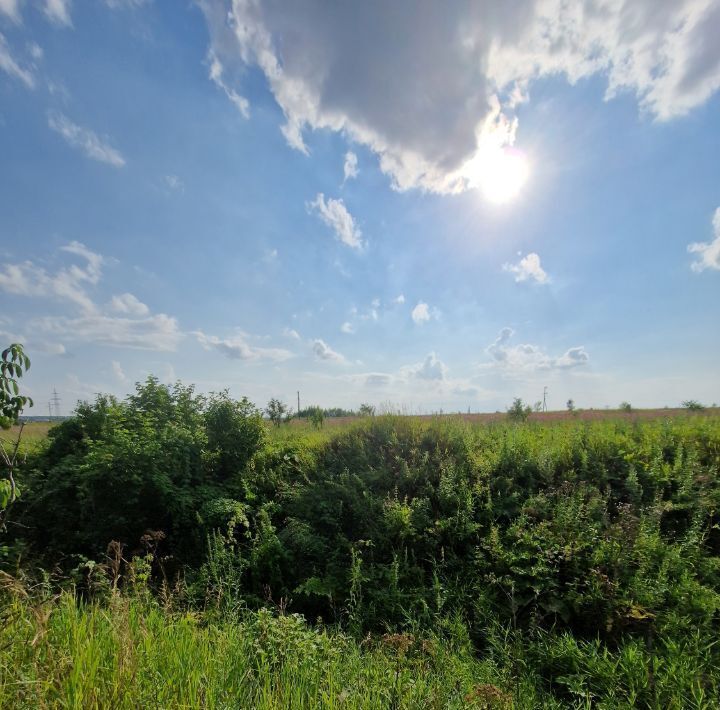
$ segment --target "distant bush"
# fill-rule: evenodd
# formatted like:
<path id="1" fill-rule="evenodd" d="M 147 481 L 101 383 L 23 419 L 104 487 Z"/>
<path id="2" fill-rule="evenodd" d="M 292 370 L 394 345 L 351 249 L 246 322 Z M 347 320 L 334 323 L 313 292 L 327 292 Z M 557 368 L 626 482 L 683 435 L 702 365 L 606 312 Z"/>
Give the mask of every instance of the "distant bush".
<path id="1" fill-rule="evenodd" d="M 528 418 L 532 411 L 530 406 L 524 404 L 522 398 L 515 398 L 512 405 L 507 410 L 507 416 L 510 421 L 517 422 L 525 422 Z"/>
<path id="2" fill-rule="evenodd" d="M 691 399 L 692 400 L 687 400 L 682 402 L 682 406 L 687 409 L 693 411 L 703 411 L 706 407 L 699 402 Z"/>
<path id="3" fill-rule="evenodd" d="M 630 403 L 626 401 L 622 401 L 619 406 L 619 410 L 628 413 L 632 412 L 633 409 Z"/>

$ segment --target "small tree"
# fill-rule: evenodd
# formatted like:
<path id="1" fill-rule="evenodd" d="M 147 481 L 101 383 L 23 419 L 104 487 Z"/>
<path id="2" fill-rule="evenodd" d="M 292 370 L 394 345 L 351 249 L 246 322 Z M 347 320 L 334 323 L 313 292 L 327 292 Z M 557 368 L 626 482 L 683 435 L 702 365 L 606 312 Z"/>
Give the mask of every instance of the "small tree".
<path id="1" fill-rule="evenodd" d="M 524 404 L 522 398 L 515 398 L 511 407 L 507 409 L 507 415 L 510 420 L 514 422 L 525 422 L 532 411 L 530 406 Z"/>
<path id="2" fill-rule="evenodd" d="M 320 406 L 309 407 L 309 413 L 311 422 L 313 426 L 317 429 L 322 428 L 324 424 L 325 414 L 324 410 Z"/>
<path id="3" fill-rule="evenodd" d="M 269 402 L 266 408 L 266 413 L 275 426 L 279 427 L 280 426 L 289 410 L 288 406 L 278 399 L 273 398 Z"/>
<path id="4" fill-rule="evenodd" d="M 367 403 L 360 404 L 359 413 L 360 417 L 375 416 L 375 407 Z"/>
<path id="5" fill-rule="evenodd" d="M 694 411 L 702 411 L 706 407 L 696 400 L 686 400 L 681 403 L 683 407 L 689 410 Z"/>
<path id="6" fill-rule="evenodd" d="M 21 344 L 12 344 L 0 354 L 0 429 L 8 429 L 13 425 L 18 423 L 20 415 L 26 406 L 33 406 L 32 399 L 20 393 L 18 381 L 30 367 L 30 360 L 25 353 Z M 0 439 L 0 456 L 5 469 L 3 476 L 0 480 L 0 528 L 4 527 L 8 511 L 19 495 L 14 475 L 24 423 L 21 423 L 16 439 L 12 442 Z"/>
<path id="7" fill-rule="evenodd" d="M 573 399 L 572 398 L 567 400 L 566 407 L 569 413 L 570 412 L 574 412 L 575 408 L 575 404 Z"/>
<path id="8" fill-rule="evenodd" d="M 536 401 L 533 406 L 533 411 L 537 413 L 543 412 L 542 411 L 542 401 Z"/>
<path id="9" fill-rule="evenodd" d="M 630 403 L 626 401 L 623 401 L 619 406 L 620 410 L 627 413 L 631 413 L 632 411 L 632 407 Z"/>

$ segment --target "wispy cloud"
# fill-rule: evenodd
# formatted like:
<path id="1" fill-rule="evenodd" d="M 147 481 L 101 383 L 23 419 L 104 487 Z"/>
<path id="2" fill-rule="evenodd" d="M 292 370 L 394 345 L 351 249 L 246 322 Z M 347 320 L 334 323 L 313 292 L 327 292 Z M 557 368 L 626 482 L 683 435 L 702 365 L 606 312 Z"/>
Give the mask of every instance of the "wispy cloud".
<path id="1" fill-rule="evenodd" d="M 59 26 L 72 27 L 72 21 L 70 13 L 70 8 L 71 4 L 70 0 L 45 0 L 43 10 L 45 15 L 50 22 Z"/>
<path id="2" fill-rule="evenodd" d="M 425 302 L 419 301 L 411 312 L 411 317 L 414 323 L 421 325 L 428 322 L 432 319 L 438 319 L 440 314 L 437 308 L 433 307 L 432 308 Z"/>
<path id="3" fill-rule="evenodd" d="M 48 115 L 48 124 L 50 128 L 60 134 L 69 145 L 80 150 L 91 159 L 117 167 L 125 166 L 125 160 L 119 151 L 91 130 L 80 126 L 74 123 L 63 114 L 52 110 Z"/>
<path id="4" fill-rule="evenodd" d="M 201 331 L 196 331 L 194 334 L 201 345 L 207 350 L 215 350 L 230 359 L 249 361 L 272 361 L 277 362 L 286 360 L 294 356 L 290 351 L 280 348 L 267 348 L 251 345 L 244 334 L 239 334 L 226 338 L 222 338 L 212 335 L 207 335 Z"/>
<path id="5" fill-rule="evenodd" d="M 22 82 L 27 88 L 32 89 L 35 87 L 35 78 L 30 70 L 22 67 L 13 56 L 4 35 L 0 32 L 0 69 L 10 76 Z"/>
<path id="6" fill-rule="evenodd" d="M 323 193 L 318 193 L 314 201 L 308 204 L 308 210 L 317 214 L 325 225 L 332 229 L 337 239 L 348 246 L 358 250 L 363 247 L 362 234 L 354 219 L 347 209 L 342 199 L 334 199 L 330 198 L 326 201 Z"/>
<path id="7" fill-rule="evenodd" d="M 249 119 L 249 103 L 247 99 L 239 94 L 231 87 L 226 83 L 223 77 L 224 69 L 221 62 L 215 53 L 211 50 L 208 55 L 209 67 L 209 77 L 212 82 L 222 90 L 245 119 Z"/>
<path id="8" fill-rule="evenodd" d="M 85 265 L 73 265 L 61 268 L 54 274 L 30 261 L 13 264 L 6 264 L 0 271 L 0 289 L 8 293 L 29 297 L 41 297 L 52 296 L 69 301 L 80 307 L 85 313 L 94 313 L 97 309 L 85 288 L 85 284 L 96 285 L 100 279 L 103 257 L 93 252 L 76 240 L 61 248 L 65 252 L 78 256 L 85 261 Z"/>

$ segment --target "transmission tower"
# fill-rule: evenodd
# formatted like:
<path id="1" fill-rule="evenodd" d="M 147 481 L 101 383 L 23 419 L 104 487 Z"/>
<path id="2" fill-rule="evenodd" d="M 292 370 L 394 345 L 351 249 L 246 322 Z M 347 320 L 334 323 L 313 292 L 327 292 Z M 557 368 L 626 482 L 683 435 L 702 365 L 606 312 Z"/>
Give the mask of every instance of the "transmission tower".
<path id="1" fill-rule="evenodd" d="M 53 390 L 49 405 L 51 412 L 51 416 L 60 416 L 60 409 L 61 401 L 59 396 L 55 387 L 53 387 Z"/>
<path id="2" fill-rule="evenodd" d="M 547 402 L 546 404 L 547 391 L 548 389 L 546 385 L 544 388 L 543 395 L 542 410 L 543 412 L 547 412 Z"/>

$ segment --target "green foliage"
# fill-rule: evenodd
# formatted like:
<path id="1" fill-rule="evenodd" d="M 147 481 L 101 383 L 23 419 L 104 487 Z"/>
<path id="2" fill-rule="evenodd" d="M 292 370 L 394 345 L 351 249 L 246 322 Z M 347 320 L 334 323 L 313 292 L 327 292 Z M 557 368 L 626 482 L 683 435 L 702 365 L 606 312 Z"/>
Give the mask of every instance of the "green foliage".
<path id="1" fill-rule="evenodd" d="M 359 416 L 364 417 L 375 416 L 376 410 L 374 406 L 366 403 L 362 403 L 359 408 Z"/>
<path id="2" fill-rule="evenodd" d="M 696 400 L 691 399 L 682 402 L 681 406 L 691 411 L 703 411 L 706 407 Z"/>
<path id="3" fill-rule="evenodd" d="M 224 618 L 253 619 L 248 639 L 284 638 L 278 649 L 262 646 L 272 688 L 286 666 L 305 677 L 291 648 L 301 654 L 307 628 L 295 622 L 258 621 L 252 614 L 266 606 L 332 624 L 358 637 L 390 631 L 385 706 L 401 706 L 411 678 L 405 667 L 421 657 L 410 637 L 452 639 L 453 648 L 491 660 L 494 670 L 477 681 L 513 693 L 516 706 L 569 707 L 715 707 L 718 701 L 720 650 L 715 643 L 720 597 L 720 418 L 705 415 L 643 422 L 625 417 L 600 422 L 504 423 L 476 426 L 451 418 L 365 417 L 331 435 L 317 432 L 266 438 L 259 413 L 245 400 L 236 403 L 224 393 L 205 398 L 178 384 L 171 388 L 150 379 L 123 403 L 103 396 L 52 430 L 47 446 L 29 456 L 24 481 L 28 494 L 17 505 L 19 525 L 10 543 L 23 551 L 25 560 L 68 568 L 93 558 L 102 560 L 109 541 L 123 542 L 125 559 L 139 558 L 136 577 L 157 592 L 178 572 L 188 588 L 183 603 L 221 625 Z M 166 534 L 151 558 L 139 542 L 148 529 Z M 484 702 L 495 693 L 483 688 L 476 696 Z M 460 708 L 471 688 L 451 700 Z"/>
<path id="4" fill-rule="evenodd" d="M 630 403 L 626 401 L 622 401 L 619 406 L 619 410 L 628 413 L 632 413 L 633 409 Z"/>
<path id="5" fill-rule="evenodd" d="M 323 427 L 325 418 L 325 411 L 321 408 L 317 406 L 308 408 L 309 417 L 312 424 L 317 430 Z"/>
<path id="6" fill-rule="evenodd" d="M 269 401 L 265 411 L 267 415 L 275 426 L 279 427 L 286 418 L 290 411 L 287 405 L 277 399 L 274 398 Z"/>
<path id="7" fill-rule="evenodd" d="M 3 350 L 0 356 L 0 429 L 7 429 L 13 424 L 17 422 L 20 415 L 25 407 L 33 405 L 32 399 L 20 393 L 18 381 L 27 371 L 31 367 L 30 359 L 25 353 L 22 345 L 16 343 Z"/>
<path id="8" fill-rule="evenodd" d="M 515 398 L 512 405 L 507 410 L 507 416 L 510 421 L 518 423 L 525 422 L 528 418 L 532 411 L 530 406 L 524 404 L 522 398 Z"/>
<path id="9" fill-rule="evenodd" d="M 575 404 L 573 399 L 568 399 L 567 403 L 566 404 L 567 411 L 571 412 L 571 413 L 575 411 Z"/>

